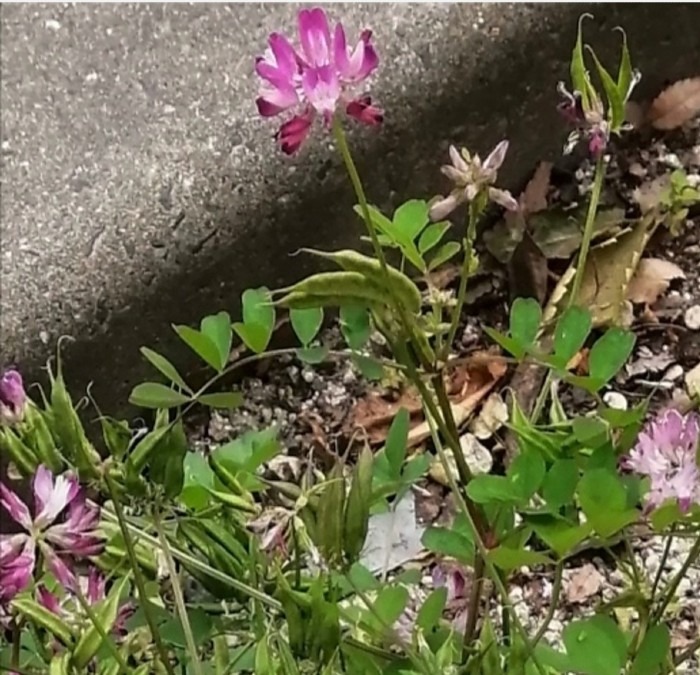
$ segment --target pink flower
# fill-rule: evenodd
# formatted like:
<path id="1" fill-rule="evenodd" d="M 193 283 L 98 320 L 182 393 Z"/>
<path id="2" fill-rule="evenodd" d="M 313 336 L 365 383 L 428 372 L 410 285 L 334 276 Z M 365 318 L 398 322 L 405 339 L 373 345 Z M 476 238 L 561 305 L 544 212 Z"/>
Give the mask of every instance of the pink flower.
<path id="1" fill-rule="evenodd" d="M 368 125 L 376 125 L 383 120 L 382 111 L 371 104 L 369 97 L 352 98 L 347 94 L 351 88 L 367 79 L 377 67 L 378 57 L 371 43 L 371 32 L 365 29 L 354 47 L 348 48 L 344 27 L 339 22 L 331 32 L 326 13 L 320 8 L 300 10 L 298 17 L 298 31 L 301 50 L 297 51 L 287 38 L 277 33 L 270 34 L 265 55 L 256 59 L 255 71 L 262 81 L 256 103 L 259 113 L 264 117 L 274 116 L 289 111 L 297 111 L 290 119 L 283 123 L 275 137 L 286 154 L 295 153 L 307 137 L 316 116 L 320 114 L 326 126 L 330 124 L 339 107 L 343 106 L 347 114 Z"/>
<path id="2" fill-rule="evenodd" d="M 697 461 L 698 440 L 700 433 L 700 419 L 693 413 L 682 415 L 676 410 L 671 409 L 664 412 L 653 421 L 640 433 L 636 445 L 624 461 L 625 467 L 650 479 L 650 490 L 647 496 L 647 509 L 650 510 L 659 506 L 668 500 L 677 500 L 680 508 L 685 513 L 693 503 L 700 503 L 700 472 Z"/>
<path id="3" fill-rule="evenodd" d="M 83 607 L 74 595 L 67 594 L 61 599 L 42 585 L 37 588 L 37 601 L 47 609 L 58 616 L 74 623 L 87 619 Z M 89 572 L 87 577 L 83 576 L 78 579 L 80 590 L 88 604 L 92 606 L 102 602 L 106 597 L 106 582 L 105 578 L 98 569 L 93 567 Z M 112 632 L 117 635 L 125 635 L 127 632 L 125 624 L 134 611 L 133 603 L 125 603 L 119 608 Z"/>
<path id="4" fill-rule="evenodd" d="M 454 613 L 454 618 L 452 624 L 456 632 L 464 634 L 466 629 L 468 613 L 467 604 L 470 581 L 465 574 L 464 570 L 456 565 L 441 565 L 434 568 L 432 573 L 434 586 L 438 588 L 445 587 L 447 591 L 446 609 Z"/>
<path id="5" fill-rule="evenodd" d="M 462 149 L 461 154 L 455 146 L 450 146 L 449 151 L 451 164 L 442 166 L 441 170 L 456 186 L 447 197 L 442 197 L 432 204 L 430 211 L 430 218 L 434 221 L 443 220 L 462 203 L 472 201 L 483 192 L 487 193 L 489 199 L 509 210 L 518 210 L 518 203 L 508 191 L 499 189 L 493 186 L 497 178 L 497 172 L 503 163 L 508 147 L 508 141 L 504 140 L 500 142 L 482 163 L 478 153 L 472 157 L 466 149 Z"/>
<path id="6" fill-rule="evenodd" d="M 569 92 L 563 82 L 559 82 L 557 89 L 563 100 L 557 108 L 569 124 L 576 128 L 568 138 L 566 152 L 570 152 L 583 138 L 587 142 L 589 154 L 594 158 L 599 158 L 606 150 L 610 137 L 610 128 L 605 116 L 602 102 L 596 97 L 592 100 L 589 110 L 584 107 L 582 94 L 577 91 Z"/>
<path id="7" fill-rule="evenodd" d="M 10 571 L 14 553 L 18 548 L 18 537 L 22 537 L 25 565 L 24 569 L 30 577 L 35 565 L 36 548 L 42 556 L 47 567 L 60 583 L 68 587 L 75 583 L 75 578 L 68 564 L 69 559 L 97 555 L 102 551 L 103 541 L 96 531 L 99 520 L 99 509 L 88 506 L 76 478 L 68 473 L 54 477 L 50 470 L 42 465 L 37 470 L 33 481 L 34 515 L 30 512 L 29 507 L 8 487 L 0 482 L 0 504 L 14 521 L 24 528 L 27 534 L 9 536 L 4 534 L 0 539 L 0 550 L 8 553 L 7 586 L 12 589 Z M 2 584 L 5 588 L 4 566 Z"/>
<path id="8" fill-rule="evenodd" d="M 30 583 L 35 563 L 35 545 L 26 534 L 16 534 L 14 535 L 3 535 L 0 541 L 0 605 L 5 604 L 17 594 L 25 589 Z"/>
<path id="9" fill-rule="evenodd" d="M 22 376 L 17 370 L 11 369 L 7 369 L 2 375 L 0 379 L 0 423 L 15 424 L 23 419 L 24 414 L 27 403 L 27 397 L 24 389 Z"/>

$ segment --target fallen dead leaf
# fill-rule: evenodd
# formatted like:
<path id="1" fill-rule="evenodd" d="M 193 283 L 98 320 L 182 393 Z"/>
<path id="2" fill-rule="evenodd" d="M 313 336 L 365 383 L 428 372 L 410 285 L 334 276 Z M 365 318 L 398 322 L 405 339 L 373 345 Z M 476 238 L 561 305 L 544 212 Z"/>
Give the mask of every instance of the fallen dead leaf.
<path id="1" fill-rule="evenodd" d="M 667 88 L 653 101 L 648 113 L 648 118 L 653 128 L 661 130 L 669 130 L 676 129 L 700 114 L 700 76 L 678 81 Z"/>
<path id="2" fill-rule="evenodd" d="M 461 274 L 461 266 L 453 262 L 448 262 L 437 269 L 429 273 L 430 284 L 435 288 L 442 290 L 448 286 L 455 280 L 459 278 Z"/>
<path id="3" fill-rule="evenodd" d="M 411 424 L 408 441 L 408 447 L 416 447 L 430 436 L 430 424 L 423 418 L 420 397 L 414 389 L 406 389 L 396 400 L 389 400 L 379 392 L 373 392 L 359 401 L 351 412 L 345 431 L 346 436 L 350 436 L 358 429 L 364 430 L 370 443 L 377 444 L 384 441 L 392 421 L 402 407 L 407 409 L 411 417 Z M 447 389 L 455 422 L 458 427 L 464 423 L 482 400 L 507 371 L 507 363 L 495 352 L 476 352 L 468 359 L 461 361 L 452 367 L 446 381 Z"/>
<path id="4" fill-rule="evenodd" d="M 502 397 L 497 391 L 489 395 L 485 401 L 477 417 L 475 417 L 470 426 L 471 431 L 477 439 L 488 439 L 508 420 L 508 408 Z"/>
<path id="5" fill-rule="evenodd" d="M 547 209 L 548 204 L 547 195 L 549 189 L 552 167 L 552 163 L 543 161 L 537 167 L 532 177 L 519 197 L 518 200 L 522 211 L 526 214 L 536 213 Z"/>
<path id="6" fill-rule="evenodd" d="M 631 306 L 626 299 L 627 289 L 646 245 L 658 224 L 658 219 L 648 216 L 637 222 L 632 230 L 605 244 L 592 248 L 587 259 L 580 291 L 577 300 L 578 304 L 590 308 L 594 327 L 607 325 L 627 325 L 631 317 Z M 564 306 L 570 291 L 570 285 L 574 275 L 576 260 L 553 291 L 550 301 L 544 311 L 544 321 L 551 321 L 558 313 L 559 307 Z"/>
<path id="7" fill-rule="evenodd" d="M 585 602 L 600 591 L 605 580 L 603 576 L 593 564 L 588 563 L 572 571 L 565 584 L 565 596 L 568 602 L 575 604 L 580 604 Z"/>
<path id="8" fill-rule="evenodd" d="M 653 304 L 668 288 L 673 279 L 685 279 L 686 275 L 678 265 L 666 260 L 655 258 L 643 258 L 639 263 L 636 271 L 627 288 L 627 299 L 634 303 L 643 303 L 649 305 Z"/>
<path id="9" fill-rule="evenodd" d="M 513 252 L 508 264 L 509 285 L 512 297 L 533 297 L 541 304 L 545 301 L 547 292 L 549 270 L 546 257 L 528 232 L 524 232 L 522 239 Z"/>

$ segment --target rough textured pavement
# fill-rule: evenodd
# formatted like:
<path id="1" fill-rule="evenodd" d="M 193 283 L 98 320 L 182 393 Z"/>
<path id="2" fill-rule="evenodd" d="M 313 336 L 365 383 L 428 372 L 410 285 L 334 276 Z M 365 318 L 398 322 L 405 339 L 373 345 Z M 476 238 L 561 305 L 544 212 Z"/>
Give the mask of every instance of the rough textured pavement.
<path id="1" fill-rule="evenodd" d="M 350 212 L 352 195 L 327 138 L 318 133 L 297 159 L 280 158 L 271 139 L 276 124 L 257 119 L 253 103 L 256 86 L 251 64 L 271 30 L 291 31 L 297 5 L 20 4 L 2 6 L 0 107 L 2 123 L 0 362 L 21 364 L 32 376 L 53 351 L 59 335 L 71 334 L 77 341 L 65 347 L 69 379 L 78 391 L 96 379 L 95 396 L 110 409 L 142 371 L 138 347 L 144 343 L 174 354 L 169 323 L 196 323 L 204 313 L 225 308 L 235 314 L 240 291 L 249 285 L 285 283 L 307 272 L 304 258 L 286 256 L 301 245 L 324 247 L 355 243 L 359 225 Z M 618 37 L 609 30 L 618 23 L 626 27 L 634 60 L 644 73 L 642 91 L 698 70 L 700 5 L 521 5 L 352 3 L 330 5 L 330 13 L 354 27 L 372 26 L 382 62 L 373 93 L 387 110 L 387 123 L 381 131 L 359 130 L 354 144 L 371 199 L 386 208 L 410 196 L 428 197 L 445 187 L 438 171 L 449 142 L 461 142 L 483 153 L 504 136 L 513 142 L 503 179 L 512 185 L 522 180 L 534 163 L 557 148 L 565 135 L 554 110 L 556 80 L 565 79 L 577 14 L 589 8 L 598 18 L 588 26 L 590 41 L 617 56 Z"/>

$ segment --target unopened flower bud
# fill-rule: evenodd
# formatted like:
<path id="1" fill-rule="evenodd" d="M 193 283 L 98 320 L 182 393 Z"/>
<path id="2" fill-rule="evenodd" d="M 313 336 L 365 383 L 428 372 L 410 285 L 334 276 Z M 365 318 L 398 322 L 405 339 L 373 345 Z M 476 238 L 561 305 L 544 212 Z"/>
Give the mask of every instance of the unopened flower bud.
<path id="1" fill-rule="evenodd" d="M 9 369 L 5 371 L 0 379 L 0 424 L 15 424 L 19 422 L 23 419 L 27 403 L 27 398 L 21 374 L 17 370 Z"/>

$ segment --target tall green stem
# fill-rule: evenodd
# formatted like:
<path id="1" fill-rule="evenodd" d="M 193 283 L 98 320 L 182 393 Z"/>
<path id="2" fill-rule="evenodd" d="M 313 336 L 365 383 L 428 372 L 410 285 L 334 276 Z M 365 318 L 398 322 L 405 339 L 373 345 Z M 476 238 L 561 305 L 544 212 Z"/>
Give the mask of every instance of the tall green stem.
<path id="1" fill-rule="evenodd" d="M 178 574 L 163 527 L 158 504 L 152 511 L 154 524 L 161 546 L 174 596 L 176 608 L 183 630 L 187 649 L 190 655 L 190 665 L 195 675 L 203 675 L 203 670 L 189 619 L 182 589 Z"/>
<path id="2" fill-rule="evenodd" d="M 120 528 L 138 592 L 140 606 L 143 612 L 157 650 L 168 675 L 176 675 L 166 648 L 160 636 L 160 631 L 148 599 L 144 580 L 131 535 L 121 504 L 117 490 L 107 468 L 104 474 L 104 479 L 113 504 L 114 512 Z"/>
<path id="3" fill-rule="evenodd" d="M 478 195 L 476 199 L 469 203 L 469 215 L 466 235 L 463 241 L 464 253 L 464 260 L 457 297 L 457 303 L 452 314 L 449 332 L 439 359 L 443 362 L 447 360 L 455 338 L 461 316 L 466 300 L 466 293 L 468 285 L 468 280 L 473 259 L 473 249 L 476 236 L 476 227 L 480 210 L 480 205 Z"/>
<path id="4" fill-rule="evenodd" d="M 574 278 L 567 302 L 567 307 L 574 306 L 578 300 L 584 276 L 586 264 L 595 228 L 595 221 L 599 205 L 606 168 L 604 157 L 600 156 L 596 161 L 593 186 L 585 220 L 581 245 L 577 260 Z M 531 419 L 535 424 L 540 417 L 545 405 L 553 379 L 553 370 L 548 370 L 531 415 Z"/>

